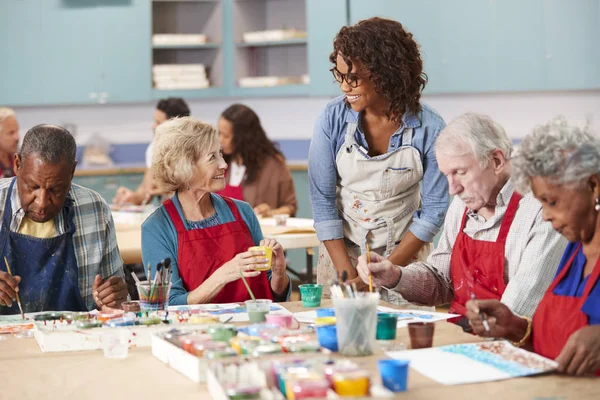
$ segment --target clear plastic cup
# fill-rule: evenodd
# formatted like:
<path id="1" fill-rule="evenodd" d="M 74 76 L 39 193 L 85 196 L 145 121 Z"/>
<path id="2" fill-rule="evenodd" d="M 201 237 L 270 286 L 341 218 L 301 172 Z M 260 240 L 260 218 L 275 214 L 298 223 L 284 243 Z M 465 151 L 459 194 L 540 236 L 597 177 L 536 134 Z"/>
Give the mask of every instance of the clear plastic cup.
<path id="1" fill-rule="evenodd" d="M 128 330 L 109 328 L 104 328 L 102 334 L 101 339 L 104 355 L 106 358 L 115 359 L 124 359 L 128 357 L 129 342 L 130 338 L 130 333 Z"/>
<path id="2" fill-rule="evenodd" d="M 380 297 L 379 293 L 374 293 L 358 292 L 355 297 L 333 298 L 335 310 L 339 353 L 346 356 L 364 356 L 373 354 L 376 346 L 377 308 Z"/>
<path id="3" fill-rule="evenodd" d="M 136 284 L 140 301 L 140 306 L 142 311 L 148 311 L 165 310 L 168 306 L 171 283 L 164 285 L 153 284 L 151 285 L 146 281 Z"/>
<path id="4" fill-rule="evenodd" d="M 266 321 L 266 316 L 270 311 L 272 300 L 266 299 L 258 299 L 256 300 L 249 300 L 245 301 L 247 312 L 251 323 L 256 323 Z"/>

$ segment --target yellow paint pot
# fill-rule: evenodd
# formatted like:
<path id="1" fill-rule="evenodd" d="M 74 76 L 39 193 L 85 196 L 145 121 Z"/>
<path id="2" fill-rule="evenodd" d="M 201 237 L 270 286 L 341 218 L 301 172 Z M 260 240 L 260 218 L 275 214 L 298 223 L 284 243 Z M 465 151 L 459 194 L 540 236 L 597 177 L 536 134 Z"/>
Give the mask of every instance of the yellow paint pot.
<path id="1" fill-rule="evenodd" d="M 334 390 L 340 396 L 368 396 L 370 386 L 369 373 L 363 370 L 355 370 L 353 371 L 336 372 L 332 377 Z"/>

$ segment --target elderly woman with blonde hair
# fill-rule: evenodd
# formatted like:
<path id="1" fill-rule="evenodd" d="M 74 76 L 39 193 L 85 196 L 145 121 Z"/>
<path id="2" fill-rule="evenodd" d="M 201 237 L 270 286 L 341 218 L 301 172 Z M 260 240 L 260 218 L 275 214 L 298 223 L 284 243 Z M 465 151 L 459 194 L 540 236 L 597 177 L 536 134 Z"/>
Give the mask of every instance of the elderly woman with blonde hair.
<path id="1" fill-rule="evenodd" d="M 248 203 L 220 196 L 215 193 L 225 187 L 224 173 L 227 165 L 223 158 L 217 131 L 211 126 L 191 117 L 184 117 L 168 121 L 157 128 L 152 166 L 156 183 L 167 192 L 174 192 L 173 196 L 162 204 L 142 225 L 142 251 L 144 263 L 154 266 L 163 259 L 170 258 L 173 275 L 169 301 L 170 305 L 241 302 L 251 298 L 240 277 L 244 275 L 256 298 L 286 300 L 291 291 L 282 246 L 273 239 L 264 239 L 256 216 Z M 265 269 L 267 261 L 265 252 L 250 252 L 249 248 L 256 245 L 267 246 L 273 249 L 272 268 L 264 274 L 256 269 Z"/>
<path id="2" fill-rule="evenodd" d="M 555 278 L 540 303 L 532 320 L 514 315 L 506 306 L 495 300 L 473 300 L 467 303 L 467 315 L 475 333 L 483 336 L 504 337 L 531 348 L 537 353 L 556 360 L 559 364 L 559 371 L 577 375 L 600 373 L 600 141 L 585 129 L 569 126 L 563 118 L 559 117 L 547 124 L 536 128 L 521 144 L 518 154 L 513 161 L 513 174 L 522 193 L 531 189 L 534 195 L 542 203 L 543 217 L 570 242 L 564 253 Z M 484 319 L 489 323 L 489 332 L 483 327 Z"/>

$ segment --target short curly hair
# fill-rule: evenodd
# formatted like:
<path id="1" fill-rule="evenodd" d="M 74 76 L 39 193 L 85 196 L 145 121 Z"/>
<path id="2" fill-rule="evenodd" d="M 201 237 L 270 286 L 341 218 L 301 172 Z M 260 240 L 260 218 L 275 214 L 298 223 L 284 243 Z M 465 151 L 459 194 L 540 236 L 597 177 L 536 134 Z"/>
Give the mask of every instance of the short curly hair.
<path id="1" fill-rule="evenodd" d="M 183 187 L 191 181 L 198 172 L 196 166 L 197 161 L 206 154 L 215 142 L 219 142 L 217 131 L 214 127 L 193 117 L 182 117 L 172 119 L 160 125 L 156 129 L 155 144 L 153 149 L 152 168 L 155 183 L 162 189 L 167 192 L 175 191 Z"/>
<path id="2" fill-rule="evenodd" d="M 391 103 L 384 113 L 392 120 L 399 122 L 407 110 L 417 117 L 421 110 L 420 97 L 428 79 L 427 75 L 423 72 L 423 64 L 418 46 L 411 33 L 406 31 L 400 22 L 392 20 L 376 17 L 361 21 L 354 25 L 342 27 L 334 40 L 334 49 L 329 58 L 332 63 L 336 65 L 336 59 L 339 53 L 351 71 L 353 65 L 351 60 L 359 60 L 369 71 L 377 92 Z"/>

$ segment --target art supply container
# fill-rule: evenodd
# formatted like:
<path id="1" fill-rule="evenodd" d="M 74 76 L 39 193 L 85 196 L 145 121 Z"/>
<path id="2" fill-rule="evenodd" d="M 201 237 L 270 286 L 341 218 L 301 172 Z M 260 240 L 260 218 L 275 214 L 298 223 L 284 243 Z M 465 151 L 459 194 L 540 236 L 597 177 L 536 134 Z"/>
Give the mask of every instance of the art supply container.
<path id="1" fill-rule="evenodd" d="M 101 341 L 105 358 L 118 359 L 122 359 L 127 358 L 131 333 L 127 330 L 110 328 L 106 328 L 102 330 Z"/>
<path id="2" fill-rule="evenodd" d="M 133 326 L 135 322 L 135 319 L 130 317 L 125 316 L 125 317 L 111 319 L 105 322 L 105 326 L 109 327 L 110 328 L 114 328 L 128 326 Z"/>
<path id="3" fill-rule="evenodd" d="M 257 386 L 250 387 L 231 387 L 227 389 L 226 394 L 230 400 L 251 400 L 260 399 L 260 395 L 261 387 Z"/>
<path id="4" fill-rule="evenodd" d="M 147 281 L 136 284 L 140 301 L 140 306 L 142 311 L 153 311 L 166 309 L 168 306 L 171 283 L 164 285 L 152 284 L 151 286 Z"/>
<path id="5" fill-rule="evenodd" d="M 335 309 L 333 308 L 321 308 L 316 310 L 317 317 L 334 317 L 335 315 Z"/>
<path id="6" fill-rule="evenodd" d="M 271 247 L 263 246 L 253 246 L 248 249 L 248 251 L 262 251 L 266 254 L 263 256 L 255 256 L 255 258 L 265 258 L 268 260 L 267 263 L 267 267 L 263 267 L 261 264 L 257 264 L 257 266 L 252 268 L 256 271 L 266 271 L 271 269 L 272 263 L 272 253 L 273 249 Z"/>
<path id="7" fill-rule="evenodd" d="M 377 315 L 377 319 L 376 340 L 393 340 L 396 338 L 397 322 L 397 314 L 387 313 L 381 313 Z"/>
<path id="8" fill-rule="evenodd" d="M 340 354 L 347 356 L 364 356 L 373 354 L 376 344 L 377 312 L 377 307 L 380 297 L 379 293 L 358 292 L 354 297 L 333 298 L 336 316 L 337 335 L 339 350 Z"/>
<path id="9" fill-rule="evenodd" d="M 187 351 L 199 357 L 203 357 L 208 351 L 224 351 L 228 347 L 226 343 L 222 342 L 198 341 L 200 342 L 195 342 L 192 346 L 192 351 Z"/>
<path id="10" fill-rule="evenodd" d="M 116 309 L 112 311 L 102 312 L 100 312 L 97 316 L 97 320 L 101 322 L 105 322 L 111 319 L 119 318 L 123 317 L 125 313 L 124 312 L 123 310 L 116 310 Z"/>
<path id="11" fill-rule="evenodd" d="M 385 359 L 378 361 L 378 367 L 383 385 L 389 390 L 393 392 L 402 392 L 407 390 L 407 379 L 409 360 Z"/>
<path id="12" fill-rule="evenodd" d="M 267 323 L 279 326 L 279 327 L 287 329 L 296 329 L 300 327 L 299 323 L 295 320 L 291 314 L 266 314 L 266 319 Z"/>
<path id="13" fill-rule="evenodd" d="M 250 323 L 256 323 L 266 321 L 265 315 L 269 313 L 272 302 L 272 300 L 266 299 L 258 299 L 256 300 L 249 300 L 245 301 L 247 311 L 249 318 Z"/>
<path id="14" fill-rule="evenodd" d="M 141 306 L 139 301 L 126 301 L 128 302 L 124 302 L 121 304 L 123 311 L 137 313 L 141 311 Z"/>
<path id="15" fill-rule="evenodd" d="M 346 397 L 344 396 L 356 397 L 367 396 L 369 393 L 370 383 L 368 371 L 360 370 L 356 370 L 352 371 L 343 371 L 335 372 L 332 377 L 334 390 L 339 396 Z"/>
<path id="16" fill-rule="evenodd" d="M 64 313 L 60 312 L 47 312 L 49 313 L 44 313 L 36 315 L 33 317 L 35 321 L 52 321 L 61 319 Z"/>
<path id="17" fill-rule="evenodd" d="M 408 324 L 408 326 L 411 344 L 411 348 L 414 349 L 427 348 L 432 347 L 433 341 L 434 330 L 435 324 L 430 322 L 413 322 Z"/>
<path id="18" fill-rule="evenodd" d="M 237 332 L 233 325 L 227 325 L 217 325 L 211 326 L 207 329 L 207 333 L 212 337 L 212 340 L 222 342 L 229 342 L 230 339 L 236 336 Z"/>
<path id="19" fill-rule="evenodd" d="M 322 291 L 322 284 L 304 284 L 298 286 L 300 291 L 302 303 L 305 308 L 319 307 L 321 303 Z"/>
<path id="20" fill-rule="evenodd" d="M 273 216 L 275 224 L 276 227 L 286 226 L 289 215 L 287 214 L 274 214 Z"/>
<path id="21" fill-rule="evenodd" d="M 337 352 L 338 350 L 338 345 L 337 328 L 335 324 L 331 325 L 325 325 L 317 326 L 316 331 L 318 340 L 321 346 L 330 350 L 330 351 Z"/>
<path id="22" fill-rule="evenodd" d="M 327 392 L 330 387 L 329 382 L 325 379 L 301 379 L 296 381 L 290 385 L 292 390 L 294 400 L 321 398 L 327 398 Z"/>

